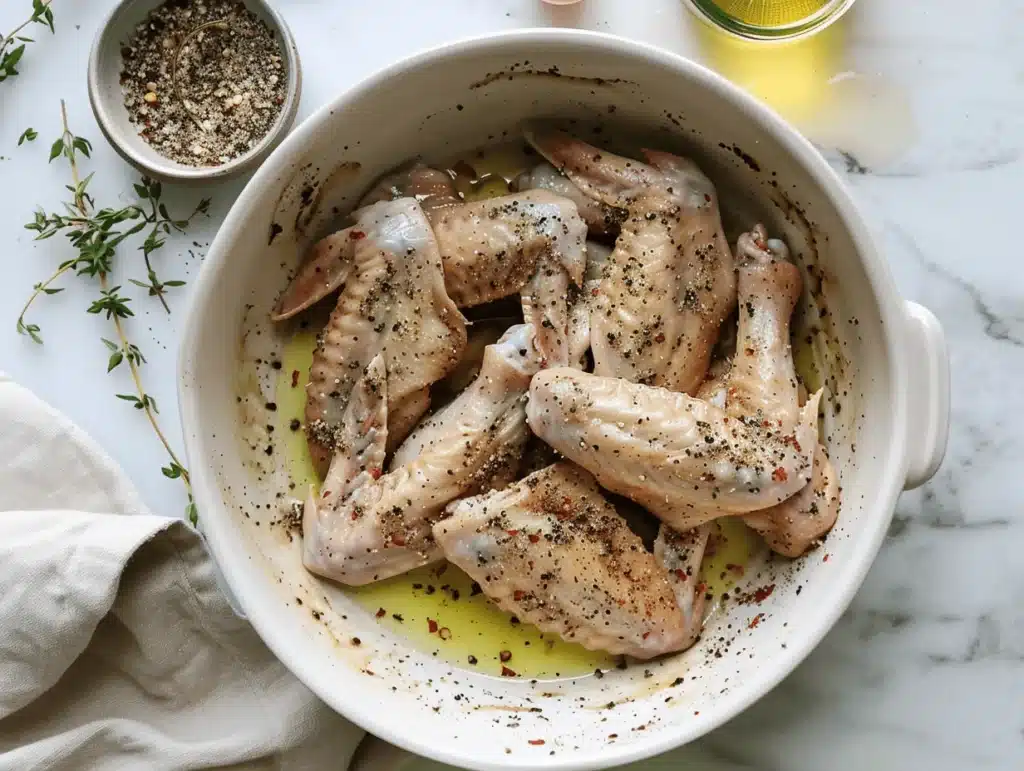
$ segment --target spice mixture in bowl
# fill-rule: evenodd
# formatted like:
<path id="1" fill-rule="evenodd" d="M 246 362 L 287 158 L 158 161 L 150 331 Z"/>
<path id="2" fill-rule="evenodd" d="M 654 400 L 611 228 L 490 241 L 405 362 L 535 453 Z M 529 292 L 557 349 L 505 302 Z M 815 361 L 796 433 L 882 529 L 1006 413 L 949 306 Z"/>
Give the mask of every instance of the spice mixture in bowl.
<path id="1" fill-rule="evenodd" d="M 251 150 L 267 133 L 280 114 L 284 101 L 286 85 L 282 49 L 273 31 L 241 3 L 228 0 L 210 0 L 206 4 L 184 0 L 168 0 L 137 26 L 135 35 L 124 45 L 122 79 L 125 106 L 140 135 L 162 154 L 185 165 L 208 166 L 223 164 Z"/>
<path id="2" fill-rule="evenodd" d="M 299 93 L 299 63 L 289 31 L 277 14 L 259 0 L 164 0 L 125 0 L 113 13 L 95 42 L 90 63 L 90 96 L 96 116 L 107 138 L 127 160 L 152 176 L 180 179 L 204 179 L 225 176 L 257 165 L 288 130 L 296 112 Z"/>

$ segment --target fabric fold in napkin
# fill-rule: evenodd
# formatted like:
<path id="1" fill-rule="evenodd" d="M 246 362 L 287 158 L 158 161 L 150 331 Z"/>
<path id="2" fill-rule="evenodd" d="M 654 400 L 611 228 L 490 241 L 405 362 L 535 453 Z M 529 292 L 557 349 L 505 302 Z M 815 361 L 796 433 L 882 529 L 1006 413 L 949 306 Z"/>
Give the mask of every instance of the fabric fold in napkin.
<path id="1" fill-rule="evenodd" d="M 179 520 L 151 515 L 117 466 L 76 425 L 0 374 L 0 536 L 0 770 L 47 769 L 201 769 L 210 768 L 344 771 L 364 733 L 322 704 L 277 661 L 247 623 L 235 615 L 217 585 L 214 567 L 197 534 Z"/>

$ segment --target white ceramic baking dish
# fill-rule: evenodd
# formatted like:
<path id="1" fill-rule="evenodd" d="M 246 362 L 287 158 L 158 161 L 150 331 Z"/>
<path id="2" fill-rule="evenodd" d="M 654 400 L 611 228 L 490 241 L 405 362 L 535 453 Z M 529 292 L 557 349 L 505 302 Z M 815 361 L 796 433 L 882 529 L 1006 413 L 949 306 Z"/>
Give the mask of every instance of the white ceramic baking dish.
<path id="1" fill-rule="evenodd" d="M 770 690 L 809 653 L 844 611 L 877 553 L 900 491 L 927 481 L 943 458 L 948 419 L 948 361 L 941 329 L 930 312 L 901 298 L 846 189 L 812 146 L 776 115 L 719 76 L 675 55 L 609 36 L 566 30 L 537 30 L 496 35 L 453 44 L 412 57 L 376 74 L 315 113 L 274 152 L 238 198 L 210 249 L 194 288 L 180 358 L 180 406 L 202 528 L 231 588 L 257 631 L 287 666 L 329 705 L 373 733 L 397 745 L 450 764 L 475 769 L 592 769 L 634 761 L 691 741 L 730 718 Z M 648 144 L 692 154 L 717 184 L 729 231 L 764 219 L 772 233 L 785 235 L 807 275 L 804 318 L 818 327 L 816 351 L 827 382 L 826 431 L 833 461 L 841 472 L 843 502 L 838 525 L 822 548 L 793 564 L 774 562 L 761 570 L 756 582 L 776 588 L 756 609 L 737 603 L 712 621 L 698 647 L 658 663 L 570 681 L 535 683 L 479 675 L 424 654 L 381 627 L 343 592 L 308 575 L 301 565 L 297 541 L 267 523 L 277 515 L 280 457 L 263 454 L 262 401 L 273 401 L 271 361 L 282 345 L 267 313 L 306 250 L 379 174 L 414 155 L 443 158 L 515 132 L 524 119 L 571 118 L 580 132 L 602 127 L 604 137 L 644 134 Z"/>

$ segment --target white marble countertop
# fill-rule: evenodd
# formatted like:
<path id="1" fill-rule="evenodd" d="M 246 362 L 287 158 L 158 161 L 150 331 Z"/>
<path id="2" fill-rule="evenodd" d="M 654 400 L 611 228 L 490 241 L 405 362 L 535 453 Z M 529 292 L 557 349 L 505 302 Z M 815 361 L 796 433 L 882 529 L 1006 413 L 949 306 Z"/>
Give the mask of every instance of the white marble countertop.
<path id="1" fill-rule="evenodd" d="M 921 769 L 1024 769 L 1024 430 L 1024 290 L 1017 244 L 1024 180 L 1024 4 L 995 0 L 933 0 L 917 3 L 862 0 L 829 38 L 769 61 L 756 51 L 712 45 L 679 0 L 586 0 L 575 8 L 552 9 L 535 0 L 348 0 L 276 0 L 299 42 L 306 79 L 299 119 L 353 82 L 411 51 L 464 36 L 523 26 L 564 24 L 638 38 L 704 61 L 763 93 L 804 128 L 845 175 L 886 253 L 904 296 L 929 306 L 943 322 L 950 343 L 953 384 L 952 434 L 946 462 L 928 486 L 902 497 L 887 542 L 850 610 L 812 656 L 771 695 L 679 758 L 711 757 L 752 768 L 788 771 Z M 123 370 L 107 375 L 102 337 L 111 337 L 106 321 L 83 312 L 98 290 L 80 278 L 67 282 L 67 292 L 45 299 L 33 316 L 47 340 L 42 348 L 15 334 L 15 317 L 33 286 L 70 253 L 60 238 L 37 244 L 23 227 L 36 205 L 57 206 L 67 180 L 64 166 L 45 163 L 49 145 L 59 134 L 59 99 L 66 99 L 73 129 L 95 143 L 93 193 L 101 203 L 123 202 L 134 175 L 104 142 L 88 106 L 84 74 L 90 42 L 113 0 L 73 3 L 56 0 L 57 36 L 36 30 L 17 77 L 0 85 L 0 310 L 0 367 L 79 423 L 122 464 L 154 510 L 177 515 L 185 503 L 178 483 L 162 478 L 162 451 L 137 412 L 113 396 L 130 389 Z M 172 296 L 172 315 L 140 295 L 128 328 L 148 358 L 143 374 L 174 446 L 181 446 L 176 414 L 175 357 L 186 287 Z M 156 260 L 164 278 L 189 279 L 244 179 L 201 191 L 215 198 L 211 216 L 186 237 L 172 238 Z M 0 30 L 5 30 L 30 8 L 28 0 L 0 6 Z M 173 210 L 192 206 L 200 192 L 172 189 L 166 196 Z M 803 64 L 785 75 L 786 90 L 764 79 L 799 56 Z M 17 138 L 30 125 L 40 133 L 38 141 L 17 148 Z M 140 260 L 129 250 L 122 261 L 140 278 Z M 850 91 L 857 104 L 821 101 Z"/>

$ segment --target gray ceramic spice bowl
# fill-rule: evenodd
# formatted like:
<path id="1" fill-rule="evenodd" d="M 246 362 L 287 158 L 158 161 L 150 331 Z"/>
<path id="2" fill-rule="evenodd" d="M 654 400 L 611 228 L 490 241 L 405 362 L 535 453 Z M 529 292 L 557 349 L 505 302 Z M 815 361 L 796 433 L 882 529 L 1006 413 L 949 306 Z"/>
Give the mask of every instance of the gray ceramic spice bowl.
<path id="1" fill-rule="evenodd" d="M 263 0 L 242 0 L 245 6 L 278 35 L 286 68 L 286 96 L 280 115 L 265 137 L 249 152 L 219 166 L 197 167 L 185 165 L 161 155 L 139 136 L 137 127 L 131 123 L 124 102 L 120 80 L 122 65 L 121 47 L 130 38 L 138 24 L 165 0 L 122 0 L 102 23 L 91 50 L 88 71 L 88 87 L 91 105 L 102 132 L 119 155 L 146 175 L 166 181 L 195 182 L 225 179 L 255 169 L 280 142 L 292 127 L 297 112 L 301 90 L 301 69 L 296 45 L 288 26 L 278 12 Z"/>

